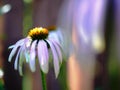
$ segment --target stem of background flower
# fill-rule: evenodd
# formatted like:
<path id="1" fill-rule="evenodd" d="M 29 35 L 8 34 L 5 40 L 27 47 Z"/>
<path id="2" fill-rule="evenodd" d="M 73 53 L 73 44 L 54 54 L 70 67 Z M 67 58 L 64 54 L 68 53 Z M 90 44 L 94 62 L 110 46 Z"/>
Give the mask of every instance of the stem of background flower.
<path id="1" fill-rule="evenodd" d="M 46 74 L 43 73 L 41 69 L 41 74 L 42 84 L 42 88 L 43 90 L 47 90 L 46 79 Z"/>

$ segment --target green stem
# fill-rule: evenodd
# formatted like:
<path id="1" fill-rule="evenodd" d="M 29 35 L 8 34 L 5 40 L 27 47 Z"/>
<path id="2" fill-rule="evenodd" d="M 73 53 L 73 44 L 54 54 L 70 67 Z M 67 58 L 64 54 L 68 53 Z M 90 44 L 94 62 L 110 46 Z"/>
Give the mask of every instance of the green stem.
<path id="1" fill-rule="evenodd" d="M 41 73 L 42 85 L 43 90 L 47 90 L 46 80 L 46 76 L 41 70 Z"/>

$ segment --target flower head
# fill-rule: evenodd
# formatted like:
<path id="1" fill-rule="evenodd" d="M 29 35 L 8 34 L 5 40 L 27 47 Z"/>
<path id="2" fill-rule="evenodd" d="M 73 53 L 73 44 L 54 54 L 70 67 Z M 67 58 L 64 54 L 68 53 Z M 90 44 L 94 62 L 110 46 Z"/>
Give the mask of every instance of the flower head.
<path id="1" fill-rule="evenodd" d="M 48 35 L 48 33 L 49 33 L 47 29 L 45 28 L 39 27 L 41 28 L 37 27 L 39 28 L 35 28 L 31 30 L 30 31 L 28 35 L 29 36 L 33 39 L 31 40 L 37 40 L 35 39 L 39 40 L 46 39 Z"/>
<path id="2" fill-rule="evenodd" d="M 46 28 L 39 27 L 35 28 L 29 31 L 29 33 L 27 37 L 20 40 L 16 42 L 17 43 L 13 45 L 8 48 L 12 48 L 12 50 L 9 56 L 9 62 L 11 62 L 12 58 L 15 54 L 17 52 L 15 60 L 14 67 L 17 71 L 18 68 L 20 75 L 22 75 L 22 66 L 25 61 L 28 63 L 29 63 L 30 68 L 33 73 L 36 69 L 36 65 L 35 67 L 36 62 L 36 58 L 38 58 L 39 63 L 41 70 L 45 73 L 47 73 L 49 68 L 49 51 L 51 50 L 53 58 L 53 61 L 56 78 L 58 76 L 60 67 L 60 63 L 62 63 L 62 56 L 60 43 L 58 41 L 58 37 L 54 38 L 56 37 L 52 36 L 54 37 L 50 36 L 53 35 L 53 31 L 52 33 L 49 33 L 49 32 Z M 55 32 L 54 32 L 54 34 L 57 34 Z"/>

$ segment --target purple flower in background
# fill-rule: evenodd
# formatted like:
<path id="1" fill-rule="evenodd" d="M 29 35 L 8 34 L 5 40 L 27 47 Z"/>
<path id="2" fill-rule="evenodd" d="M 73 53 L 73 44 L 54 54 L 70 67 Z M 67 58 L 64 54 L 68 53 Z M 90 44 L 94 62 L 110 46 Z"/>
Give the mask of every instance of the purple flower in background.
<path id="1" fill-rule="evenodd" d="M 59 73 L 60 67 L 61 62 L 62 64 L 62 57 L 61 48 L 58 37 L 57 36 L 57 31 L 54 31 L 49 33 L 47 29 L 46 28 L 39 27 L 35 28 L 31 30 L 30 31 L 27 37 L 16 42 L 17 43 L 13 45 L 8 48 L 12 48 L 12 50 L 9 56 L 9 62 L 11 62 L 12 58 L 15 54 L 17 52 L 14 65 L 15 70 L 17 70 L 17 68 L 21 76 L 22 74 L 22 66 L 25 61 L 28 63 L 29 63 L 30 68 L 33 73 L 36 69 L 36 61 L 37 57 L 40 65 L 41 70 L 45 73 L 48 73 L 49 65 L 49 57 L 50 51 L 52 52 L 54 68 L 55 72 L 55 76 L 57 77 Z"/>
<path id="2" fill-rule="evenodd" d="M 120 59 L 120 0 L 114 0 L 114 10 L 115 14 L 114 12 L 115 16 L 115 24 L 116 36 L 117 41 L 116 39 L 116 41 L 117 45 L 116 43 L 117 47 L 118 56 Z"/>
<path id="3" fill-rule="evenodd" d="M 91 71 L 93 69 L 95 61 L 95 55 L 99 53 L 102 53 L 105 49 L 104 32 L 104 27 L 106 12 L 107 8 L 106 10 L 108 0 L 70 0 L 66 0 L 63 5 L 61 9 L 60 16 L 59 14 L 58 26 L 61 30 L 64 46 L 63 45 L 63 49 L 68 59 L 70 55 L 75 55 L 75 56 L 79 62 L 80 66 L 80 67 L 87 71 Z"/>
<path id="4" fill-rule="evenodd" d="M 85 57 L 86 59 L 86 55 L 83 54 L 87 54 L 89 52 L 91 55 L 91 52 L 94 53 L 94 54 L 103 52 L 105 49 L 104 32 L 105 19 L 107 3 L 109 1 L 105 0 L 69 0 L 65 0 L 61 9 L 61 10 L 58 21 L 58 27 L 60 28 L 63 35 L 62 38 L 63 36 L 64 42 L 63 40 L 64 45 L 63 49 L 65 53 L 65 54 L 69 54 L 67 56 L 71 55 L 74 52 L 79 54 L 78 56 L 76 53 L 76 56 Z M 92 50 L 89 50 L 90 49 Z"/>

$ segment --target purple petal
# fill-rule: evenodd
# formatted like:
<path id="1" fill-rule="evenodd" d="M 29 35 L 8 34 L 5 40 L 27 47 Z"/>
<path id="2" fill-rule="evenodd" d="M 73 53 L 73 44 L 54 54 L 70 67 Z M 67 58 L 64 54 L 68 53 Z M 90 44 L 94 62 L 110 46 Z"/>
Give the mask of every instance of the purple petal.
<path id="1" fill-rule="evenodd" d="M 59 66 L 59 61 L 57 53 L 55 48 L 53 44 L 50 40 L 46 40 L 49 44 L 50 45 L 53 56 L 53 60 L 55 73 L 56 79 L 58 76 L 60 67 Z"/>
<path id="2" fill-rule="evenodd" d="M 24 48 L 25 50 L 24 46 L 21 46 L 17 54 L 14 65 L 14 69 L 17 70 L 18 66 L 18 58 L 19 60 L 19 71 L 20 75 L 23 75 L 22 70 L 23 63 L 25 59 L 24 56 Z M 19 58 L 20 55 L 20 60 Z"/>
<path id="3" fill-rule="evenodd" d="M 59 58 L 59 59 L 62 64 L 62 55 L 61 50 L 60 47 L 61 49 L 59 42 L 58 44 L 55 40 L 51 40 L 49 39 L 53 44 L 55 48 Z"/>
<path id="4" fill-rule="evenodd" d="M 14 47 L 11 52 L 9 56 L 8 61 L 11 62 L 12 58 L 16 52 L 18 47 L 22 45 L 23 44 L 25 39 L 21 39 L 23 40 L 19 40 L 14 46 Z"/>
<path id="5" fill-rule="evenodd" d="M 40 66 L 42 70 L 44 73 L 48 73 L 48 63 L 49 63 L 48 59 L 49 57 L 47 45 L 45 41 L 41 40 L 40 40 L 38 44 L 38 48 L 37 46 L 38 51 L 38 55 Z"/>
<path id="6" fill-rule="evenodd" d="M 48 38 L 55 39 L 58 43 L 60 38 L 59 36 L 59 33 L 56 31 L 51 31 L 49 34 Z"/>
<path id="7" fill-rule="evenodd" d="M 24 50 L 25 54 L 25 58 L 27 63 L 29 62 L 30 58 L 30 50 L 31 42 L 32 42 L 30 38 L 27 38 L 25 41 L 25 52 Z"/>
<path id="8" fill-rule="evenodd" d="M 14 65 L 14 69 L 17 70 L 18 65 L 17 67 L 18 64 L 18 61 L 19 55 L 21 51 L 21 47 L 18 51 L 17 55 L 16 56 Z"/>
<path id="9" fill-rule="evenodd" d="M 25 51 L 25 55 L 26 63 L 28 63 L 30 59 L 30 56 L 28 51 L 26 49 Z"/>
<path id="10" fill-rule="evenodd" d="M 33 42 L 31 46 L 30 53 L 30 63 L 29 61 L 31 71 L 34 72 L 36 68 L 35 69 L 35 65 L 36 53 L 36 48 L 37 40 L 33 41 Z"/>
<path id="11" fill-rule="evenodd" d="M 18 51 L 17 55 L 16 56 L 14 65 L 14 69 L 17 70 L 18 65 L 17 67 L 18 63 L 19 56 L 21 53 L 24 53 L 24 54 L 23 54 L 24 56 L 26 55 L 24 55 L 25 54 L 26 49 L 25 47 L 25 43 L 24 45 L 22 45 Z M 24 41 L 25 41 L 25 40 L 24 39 Z M 23 56 L 22 56 L 22 57 L 23 57 Z"/>
<path id="12" fill-rule="evenodd" d="M 20 54 L 19 65 L 19 72 L 22 77 L 23 73 L 22 69 L 25 58 L 24 57 L 24 49 L 26 48 L 22 47 L 21 48 Z"/>
<path id="13" fill-rule="evenodd" d="M 25 47 L 28 49 L 30 49 L 30 46 L 32 42 L 32 39 L 30 38 L 26 38 L 25 43 Z"/>

